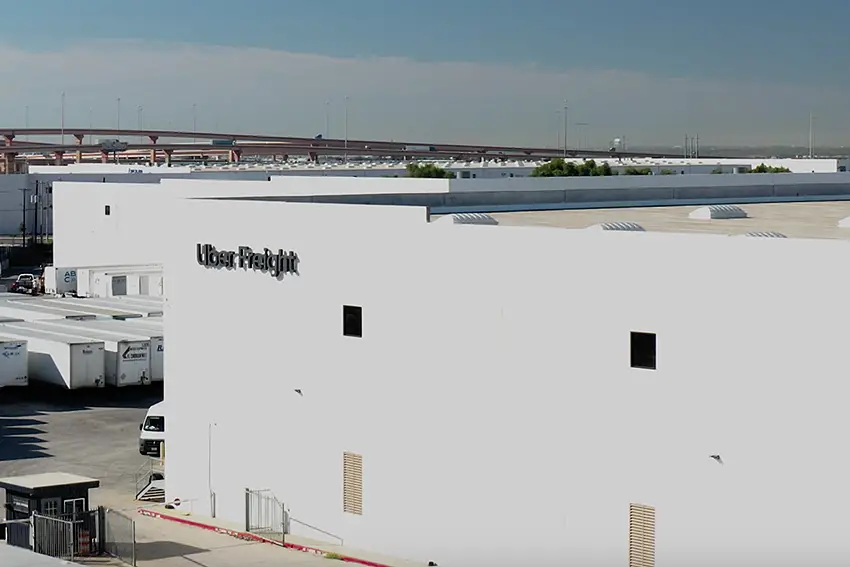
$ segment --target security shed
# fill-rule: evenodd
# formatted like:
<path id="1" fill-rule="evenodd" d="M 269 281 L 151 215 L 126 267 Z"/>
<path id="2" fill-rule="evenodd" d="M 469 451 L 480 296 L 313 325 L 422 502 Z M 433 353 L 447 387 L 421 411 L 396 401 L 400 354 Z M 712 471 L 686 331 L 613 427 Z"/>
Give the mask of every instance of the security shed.
<path id="1" fill-rule="evenodd" d="M 31 549 L 30 525 L 19 521 L 29 519 L 34 512 L 45 516 L 56 517 L 81 514 L 89 510 L 89 490 L 99 487 L 99 480 L 67 473 L 44 473 L 14 477 L 0 478 L 0 488 L 4 489 L 6 494 L 5 509 L 5 518 L 9 522 L 6 536 L 8 544 Z"/>

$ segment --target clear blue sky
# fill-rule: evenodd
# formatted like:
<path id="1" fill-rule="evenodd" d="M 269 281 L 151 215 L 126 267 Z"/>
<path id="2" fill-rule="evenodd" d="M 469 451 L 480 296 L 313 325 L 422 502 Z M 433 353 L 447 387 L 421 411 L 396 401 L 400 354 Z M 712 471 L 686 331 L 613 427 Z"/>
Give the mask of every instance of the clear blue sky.
<path id="1" fill-rule="evenodd" d="M 423 62 L 457 61 L 526 67 L 533 64 L 544 73 L 624 71 L 658 79 L 677 79 L 740 85 L 757 102 L 759 85 L 770 91 L 775 83 L 814 91 L 830 88 L 829 101 L 806 100 L 787 112 L 798 114 L 811 106 L 821 115 L 837 112 L 832 103 L 849 93 L 850 33 L 846 30 L 850 5 L 838 0 L 810 0 L 804 3 L 785 0 L 640 1 L 634 0 L 428 0 L 145 0 L 131 4 L 112 0 L 42 0 L 13 3 L 0 22 L 5 43 L 29 52 L 58 51 L 95 40 L 135 40 L 274 49 L 282 52 L 319 54 L 342 58 L 401 57 Z M 695 114 L 696 128 L 710 128 L 711 112 L 723 113 L 723 108 L 706 111 L 706 100 L 696 109 L 693 104 L 682 112 Z M 551 115 L 555 110 L 566 93 L 552 93 Z M 663 126 L 670 132 L 687 129 L 687 124 Z M 774 110 L 781 112 L 780 106 L 796 96 L 786 94 Z M 595 123 L 603 109 L 593 108 Z M 593 92 L 575 96 L 594 99 Z M 643 91 L 634 96 L 655 96 Z"/>

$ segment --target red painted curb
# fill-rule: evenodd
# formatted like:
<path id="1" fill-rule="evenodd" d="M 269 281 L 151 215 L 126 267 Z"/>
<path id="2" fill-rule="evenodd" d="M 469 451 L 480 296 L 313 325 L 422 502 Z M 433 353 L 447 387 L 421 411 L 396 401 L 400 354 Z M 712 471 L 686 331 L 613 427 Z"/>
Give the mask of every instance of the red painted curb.
<path id="1" fill-rule="evenodd" d="M 315 548 L 287 542 L 281 543 L 247 532 L 233 530 L 199 522 L 185 518 L 164 514 L 145 508 L 138 508 L 138 513 L 147 517 L 172 521 L 181 524 L 211 531 L 244 540 L 267 543 L 302 552 L 320 556 L 325 556 L 328 552 Z M 335 555 L 335 559 L 368 567 L 391 567 L 387 565 L 344 555 Z"/>

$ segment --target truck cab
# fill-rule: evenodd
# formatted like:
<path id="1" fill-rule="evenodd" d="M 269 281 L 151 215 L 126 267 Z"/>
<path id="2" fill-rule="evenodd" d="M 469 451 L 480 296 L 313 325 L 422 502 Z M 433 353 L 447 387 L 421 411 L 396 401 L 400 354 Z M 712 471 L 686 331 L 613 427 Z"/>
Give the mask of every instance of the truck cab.
<path id="1" fill-rule="evenodd" d="M 144 420 L 139 427 L 140 431 L 139 448 L 140 454 L 156 458 L 162 458 L 164 450 L 165 438 L 166 406 L 164 401 L 153 405 L 148 410 Z"/>

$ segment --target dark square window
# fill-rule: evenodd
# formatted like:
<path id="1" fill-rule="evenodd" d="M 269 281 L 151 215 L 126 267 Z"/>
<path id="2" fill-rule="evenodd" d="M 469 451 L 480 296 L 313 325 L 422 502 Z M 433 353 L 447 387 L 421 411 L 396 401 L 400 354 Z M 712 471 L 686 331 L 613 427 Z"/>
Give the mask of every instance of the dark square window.
<path id="1" fill-rule="evenodd" d="M 362 307 L 345 305 L 343 308 L 343 336 L 362 338 Z"/>
<path id="2" fill-rule="evenodd" d="M 630 343 L 631 349 L 631 367 L 636 368 L 653 370 L 657 370 L 656 351 L 656 334 L 643 332 L 631 332 L 631 338 Z"/>
<path id="3" fill-rule="evenodd" d="M 105 205 L 104 210 L 104 214 L 108 216 L 111 214 L 111 210 L 110 205 Z"/>

